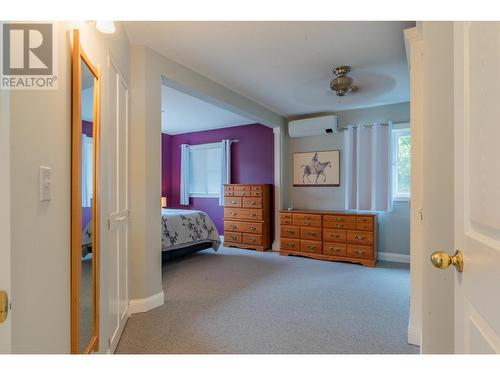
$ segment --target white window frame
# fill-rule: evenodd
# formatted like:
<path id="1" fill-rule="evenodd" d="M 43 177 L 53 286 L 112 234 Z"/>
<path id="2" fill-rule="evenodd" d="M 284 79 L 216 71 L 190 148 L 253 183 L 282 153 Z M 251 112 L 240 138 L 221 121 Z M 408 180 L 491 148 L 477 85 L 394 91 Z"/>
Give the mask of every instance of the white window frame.
<path id="1" fill-rule="evenodd" d="M 392 197 L 393 201 L 409 201 L 411 198 L 411 185 L 410 188 L 410 193 L 397 193 L 397 171 L 396 164 L 397 166 L 398 147 L 398 137 L 408 135 L 411 137 L 411 131 L 409 123 L 403 123 L 401 124 L 394 124 L 392 129 L 391 140 L 392 169 L 391 171 L 392 175 Z M 411 158 L 410 161 L 411 164 Z"/>
<path id="2" fill-rule="evenodd" d="M 221 142 L 217 142 L 213 143 L 209 143 L 196 145 L 192 145 L 188 148 L 190 153 L 193 151 L 204 149 L 221 149 L 222 147 Z M 193 193 L 189 192 L 189 197 L 192 198 L 219 198 L 220 194 L 220 193 L 211 194 L 197 193 Z M 222 185 L 221 184 L 220 189 L 222 189 Z M 190 186 L 188 186 L 188 189 L 190 189 Z"/>

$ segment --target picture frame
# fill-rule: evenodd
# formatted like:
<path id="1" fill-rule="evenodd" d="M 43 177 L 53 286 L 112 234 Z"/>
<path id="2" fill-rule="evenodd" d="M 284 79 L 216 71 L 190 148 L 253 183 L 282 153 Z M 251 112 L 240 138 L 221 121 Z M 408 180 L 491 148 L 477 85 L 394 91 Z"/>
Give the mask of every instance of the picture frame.
<path id="1" fill-rule="evenodd" d="M 293 153 L 293 186 L 337 187 L 340 186 L 340 150 L 328 150 L 326 151 L 299 152 Z"/>

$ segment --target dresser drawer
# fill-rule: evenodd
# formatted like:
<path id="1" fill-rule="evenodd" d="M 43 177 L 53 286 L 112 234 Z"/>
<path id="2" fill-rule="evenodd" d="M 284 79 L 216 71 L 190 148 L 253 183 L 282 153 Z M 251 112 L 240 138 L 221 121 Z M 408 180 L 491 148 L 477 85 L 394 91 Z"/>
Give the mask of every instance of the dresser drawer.
<path id="1" fill-rule="evenodd" d="M 370 224 L 356 223 L 356 229 L 358 230 L 362 230 L 373 231 L 373 224 Z"/>
<path id="2" fill-rule="evenodd" d="M 262 186 L 257 186 L 259 185 L 255 186 L 256 185 L 252 186 L 251 185 L 251 190 L 254 191 L 260 191 L 261 193 L 262 189 Z"/>
<path id="3" fill-rule="evenodd" d="M 281 238 L 280 243 L 281 248 L 284 249 L 294 251 L 300 251 L 300 240 L 296 239 L 286 238 Z"/>
<path id="4" fill-rule="evenodd" d="M 285 213 L 281 212 L 280 214 L 280 218 L 292 219 L 292 214 L 290 213 Z"/>
<path id="5" fill-rule="evenodd" d="M 356 222 L 359 224 L 368 224 L 373 225 L 374 219 L 374 217 L 372 216 L 357 216 L 356 218 Z"/>
<path id="6" fill-rule="evenodd" d="M 300 229 L 302 239 L 309 239 L 316 240 L 320 241 L 321 239 L 322 232 L 321 228 L 309 227 L 301 227 L 301 231 Z"/>
<path id="7" fill-rule="evenodd" d="M 281 230 L 280 228 L 281 233 L 281 237 L 298 238 L 300 238 L 300 227 L 296 226 L 281 226 Z"/>
<path id="8" fill-rule="evenodd" d="M 347 256 L 355 258 L 373 259 L 374 255 L 373 247 L 369 246 L 357 245 L 348 244 L 347 247 Z"/>
<path id="9" fill-rule="evenodd" d="M 323 224 L 323 228 L 345 229 L 356 229 L 356 223 L 354 222 L 344 222 L 328 221 L 324 221 Z"/>
<path id="10" fill-rule="evenodd" d="M 225 221 L 224 224 L 224 231 L 233 231 L 249 233 L 253 233 L 260 234 L 262 233 L 263 225 L 262 223 L 238 222 L 236 221 Z"/>
<path id="11" fill-rule="evenodd" d="M 300 247 L 301 252 L 310 253 L 321 254 L 322 250 L 322 243 L 321 241 L 301 240 L 300 241 Z"/>
<path id="12" fill-rule="evenodd" d="M 345 230 L 329 229 L 324 229 L 323 232 L 323 239 L 324 241 L 337 242 L 346 242 L 347 238 L 347 234 Z"/>
<path id="13" fill-rule="evenodd" d="M 285 225 L 292 225 L 293 223 L 292 219 L 284 218 L 280 218 L 280 224 Z"/>
<path id="14" fill-rule="evenodd" d="M 293 224 L 295 225 L 313 227 L 321 227 L 321 221 L 319 220 L 305 220 L 293 218 Z"/>
<path id="15" fill-rule="evenodd" d="M 234 192 L 234 196 L 238 196 L 243 197 L 247 196 L 247 197 L 251 196 L 251 191 L 249 190 L 236 190 L 235 188 Z"/>
<path id="16" fill-rule="evenodd" d="M 251 191 L 251 196 L 254 197 L 262 197 L 262 191 Z"/>
<path id="17" fill-rule="evenodd" d="M 229 196 L 224 198 L 224 206 L 229 207 L 242 207 L 242 198 L 240 197 L 235 197 Z"/>
<path id="18" fill-rule="evenodd" d="M 262 209 L 235 208 L 225 207 L 224 210 L 224 219 L 235 219 L 256 220 L 262 220 Z"/>
<path id="19" fill-rule="evenodd" d="M 239 243 L 243 242 L 242 241 L 242 234 L 240 233 L 226 232 L 225 230 L 224 236 L 224 240 L 228 242 Z"/>
<path id="20" fill-rule="evenodd" d="M 245 232 L 242 236 L 242 243 L 247 244 L 258 245 L 262 245 L 262 237 L 261 235 L 251 234 L 245 234 Z"/>
<path id="21" fill-rule="evenodd" d="M 311 221 L 321 221 L 321 215 L 317 214 L 300 214 L 295 213 L 293 214 L 293 218 L 294 220 Z"/>
<path id="22" fill-rule="evenodd" d="M 234 196 L 234 191 L 230 190 L 225 190 L 224 192 L 224 196 Z"/>
<path id="23" fill-rule="evenodd" d="M 330 255 L 343 256 L 347 256 L 347 246 L 346 244 L 332 243 L 324 243 L 323 246 L 323 254 Z"/>
<path id="24" fill-rule="evenodd" d="M 252 208 L 262 208 L 262 198 L 250 197 L 244 197 L 243 200 L 243 207 Z"/>
<path id="25" fill-rule="evenodd" d="M 373 243 L 373 232 L 361 231 L 348 231 L 347 234 L 347 241 L 348 243 L 359 244 L 364 244 L 369 245 Z"/>
<path id="26" fill-rule="evenodd" d="M 352 215 L 323 215 L 323 221 L 326 222 L 346 223 L 352 223 L 356 222 L 356 217 Z"/>
<path id="27" fill-rule="evenodd" d="M 234 191 L 249 191 L 251 190 L 251 186 L 247 185 L 233 185 Z"/>
<path id="28" fill-rule="evenodd" d="M 232 191 L 234 190 L 232 185 L 224 185 L 224 189 L 225 193 L 227 191 Z"/>

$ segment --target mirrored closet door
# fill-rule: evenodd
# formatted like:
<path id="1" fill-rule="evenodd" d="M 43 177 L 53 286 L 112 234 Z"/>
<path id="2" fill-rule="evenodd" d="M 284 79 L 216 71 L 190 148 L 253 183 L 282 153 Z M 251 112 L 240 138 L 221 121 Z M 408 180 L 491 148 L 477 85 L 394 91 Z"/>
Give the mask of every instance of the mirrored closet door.
<path id="1" fill-rule="evenodd" d="M 81 46 L 78 29 L 73 31 L 72 60 L 72 200 L 71 229 L 72 233 L 71 250 L 71 353 L 83 354 L 98 351 L 99 339 L 99 231 L 99 186 L 98 182 L 99 148 L 99 90 L 100 78 L 98 68 L 92 64 Z"/>

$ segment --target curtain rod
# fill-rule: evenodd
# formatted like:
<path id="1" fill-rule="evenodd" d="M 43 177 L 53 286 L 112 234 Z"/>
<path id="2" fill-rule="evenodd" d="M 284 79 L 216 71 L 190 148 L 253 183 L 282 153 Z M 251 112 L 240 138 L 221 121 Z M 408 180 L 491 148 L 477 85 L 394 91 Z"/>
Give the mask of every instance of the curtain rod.
<path id="1" fill-rule="evenodd" d="M 348 129 L 348 127 L 350 127 L 357 128 L 359 125 L 349 125 L 344 127 L 338 128 L 337 127 L 337 131 L 344 131 Z M 372 124 L 368 125 L 361 125 L 364 128 L 372 128 L 376 125 L 375 124 Z M 381 124 L 376 124 L 380 127 L 389 126 L 389 123 L 379 123 Z"/>
<path id="2" fill-rule="evenodd" d="M 238 143 L 239 141 L 239 139 L 233 139 L 229 141 L 232 143 Z M 218 142 L 212 142 L 206 144 L 211 144 L 220 143 L 220 141 Z M 191 146 L 199 146 L 197 145 L 188 145 Z M 181 145 L 177 146 L 179 147 L 183 146 Z M 203 144 L 198 144 L 201 145 Z"/>

